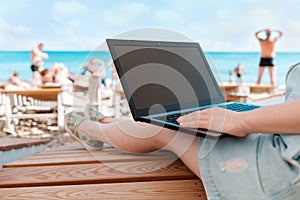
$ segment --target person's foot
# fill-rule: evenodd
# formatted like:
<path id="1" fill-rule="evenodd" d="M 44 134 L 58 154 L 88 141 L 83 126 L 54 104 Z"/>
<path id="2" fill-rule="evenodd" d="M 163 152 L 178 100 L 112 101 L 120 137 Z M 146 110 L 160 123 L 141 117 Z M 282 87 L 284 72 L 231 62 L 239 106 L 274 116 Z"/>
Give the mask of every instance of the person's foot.
<path id="1" fill-rule="evenodd" d="M 66 114 L 64 118 L 65 123 L 65 127 L 66 131 L 70 134 L 70 136 L 79 142 L 85 147 L 88 149 L 92 149 L 90 148 L 97 149 L 102 149 L 103 143 L 103 142 L 92 139 L 86 135 L 80 133 L 78 130 L 79 125 L 83 123 L 86 119 L 87 120 L 84 116 L 81 115 L 76 113 L 71 112 L 67 114 Z"/>
<path id="2" fill-rule="evenodd" d="M 109 123 L 114 122 L 114 119 L 103 115 L 95 106 L 91 105 L 87 105 L 85 109 L 84 114 L 86 118 L 91 120 L 94 121 L 100 122 L 103 123 Z"/>
<path id="3" fill-rule="evenodd" d="M 96 121 L 100 122 L 106 118 L 101 112 L 97 110 L 95 106 L 91 105 L 87 105 L 85 109 L 84 114 L 86 118 L 92 120 L 92 121 Z"/>

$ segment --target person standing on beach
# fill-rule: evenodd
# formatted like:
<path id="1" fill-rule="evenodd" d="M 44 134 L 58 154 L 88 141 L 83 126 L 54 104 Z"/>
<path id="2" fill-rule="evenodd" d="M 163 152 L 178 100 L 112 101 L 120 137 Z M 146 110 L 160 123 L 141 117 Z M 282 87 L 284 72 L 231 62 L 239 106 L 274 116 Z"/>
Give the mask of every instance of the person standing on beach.
<path id="1" fill-rule="evenodd" d="M 40 76 L 40 71 L 42 70 L 43 64 L 44 64 L 43 59 L 47 59 L 49 58 L 47 53 L 42 52 L 43 48 L 44 48 L 44 44 L 43 43 L 39 43 L 38 46 L 31 51 L 31 62 L 32 60 L 31 66 L 32 74 L 33 72 L 32 86 L 35 87 L 38 85 L 38 81 L 39 81 L 41 77 Z"/>
<path id="2" fill-rule="evenodd" d="M 278 30 L 272 30 L 268 27 L 267 29 L 259 31 L 255 33 L 256 37 L 259 41 L 261 49 L 261 57 L 259 67 L 259 72 L 258 77 L 257 84 L 260 84 L 261 80 L 264 70 L 265 67 L 268 67 L 269 72 L 270 76 L 271 84 L 273 85 L 277 84 L 275 82 L 275 67 L 273 61 L 275 57 L 275 45 L 279 38 L 280 39 L 283 34 L 284 33 Z M 260 37 L 261 32 L 266 34 L 266 38 L 264 39 Z M 276 33 L 277 31 L 278 35 L 274 37 L 271 37 L 272 33 Z"/>
<path id="3" fill-rule="evenodd" d="M 237 66 L 234 70 L 234 71 L 237 77 L 237 83 L 242 84 L 242 79 L 243 67 L 239 62 Z"/>

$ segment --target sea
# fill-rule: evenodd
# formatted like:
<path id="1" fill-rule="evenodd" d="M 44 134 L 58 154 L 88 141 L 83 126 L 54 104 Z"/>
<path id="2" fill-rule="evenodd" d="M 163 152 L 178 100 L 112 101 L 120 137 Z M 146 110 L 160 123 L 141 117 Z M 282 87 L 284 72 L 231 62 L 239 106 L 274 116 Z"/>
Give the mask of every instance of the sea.
<path id="1" fill-rule="evenodd" d="M 239 64 L 243 65 L 243 73 L 242 78 L 243 82 L 253 84 L 257 82 L 258 67 L 260 56 L 260 52 L 205 52 L 206 56 L 211 66 L 216 77 L 218 77 L 218 81 L 225 82 L 229 82 L 229 71 L 234 69 Z M 44 61 L 44 68 L 51 68 L 55 62 L 62 63 L 68 67 L 69 71 L 76 74 L 80 74 L 83 69 L 83 64 L 93 58 L 97 58 L 103 60 L 107 65 L 111 60 L 110 52 L 100 51 L 96 52 L 82 51 L 46 51 L 50 58 Z M 29 51 L 0 51 L 0 82 L 1 84 L 5 83 L 11 74 L 16 71 L 19 73 L 19 78 L 25 81 L 31 82 L 32 74 L 30 67 L 31 64 Z M 277 84 L 282 85 L 285 83 L 285 75 L 290 66 L 300 61 L 300 52 L 278 52 L 275 59 L 276 69 L 276 80 Z M 266 68 L 262 80 L 262 84 L 269 84 L 270 82 L 268 71 Z M 108 78 L 111 78 L 111 72 L 108 66 L 107 69 L 107 74 Z"/>

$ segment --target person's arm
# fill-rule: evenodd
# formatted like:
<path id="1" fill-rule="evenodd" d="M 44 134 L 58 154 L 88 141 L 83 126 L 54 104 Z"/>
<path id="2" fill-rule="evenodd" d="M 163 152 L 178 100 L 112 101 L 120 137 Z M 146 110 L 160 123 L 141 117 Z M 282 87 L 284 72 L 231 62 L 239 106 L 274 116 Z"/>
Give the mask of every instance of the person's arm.
<path id="1" fill-rule="evenodd" d="M 43 53 L 43 52 L 37 49 L 35 49 L 33 50 L 35 55 L 39 57 L 41 57 L 45 59 L 48 59 L 49 57 L 47 53 Z"/>
<path id="2" fill-rule="evenodd" d="M 197 111 L 179 118 L 178 119 L 179 124 L 183 127 L 196 128 L 204 128 L 227 133 L 233 135 L 242 137 L 252 133 L 270 133 L 289 134 L 294 133 L 296 134 L 300 133 L 300 99 L 299 99 L 286 103 L 273 106 L 265 107 L 247 112 L 240 112 L 240 113 L 227 110 L 220 108 L 214 108 L 201 111 Z"/>
<path id="3" fill-rule="evenodd" d="M 262 40 L 259 36 L 260 33 L 266 31 L 264 30 L 260 30 L 259 32 L 258 30 L 255 34 L 255 35 L 258 40 Z"/>
<path id="4" fill-rule="evenodd" d="M 271 30 L 278 33 L 278 36 L 273 39 L 276 40 L 276 41 L 282 37 L 283 33 L 282 31 L 276 30 Z"/>
<path id="5" fill-rule="evenodd" d="M 22 86 L 23 82 L 16 77 L 15 78 L 14 76 L 10 78 L 13 83 L 18 86 Z"/>

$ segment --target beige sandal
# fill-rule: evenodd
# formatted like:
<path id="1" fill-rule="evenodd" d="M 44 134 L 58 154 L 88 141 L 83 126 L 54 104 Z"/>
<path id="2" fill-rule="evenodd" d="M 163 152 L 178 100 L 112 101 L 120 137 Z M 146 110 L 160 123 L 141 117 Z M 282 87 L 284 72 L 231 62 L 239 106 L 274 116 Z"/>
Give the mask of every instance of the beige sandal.
<path id="1" fill-rule="evenodd" d="M 70 136 L 79 142 L 85 147 L 88 149 L 102 149 L 103 145 L 103 142 L 92 139 L 89 137 L 85 135 L 81 135 L 78 131 L 78 126 L 86 120 L 87 120 L 85 117 L 77 113 L 69 112 L 71 113 L 66 114 L 64 119 L 65 123 L 65 127 L 66 131 L 70 134 Z"/>

